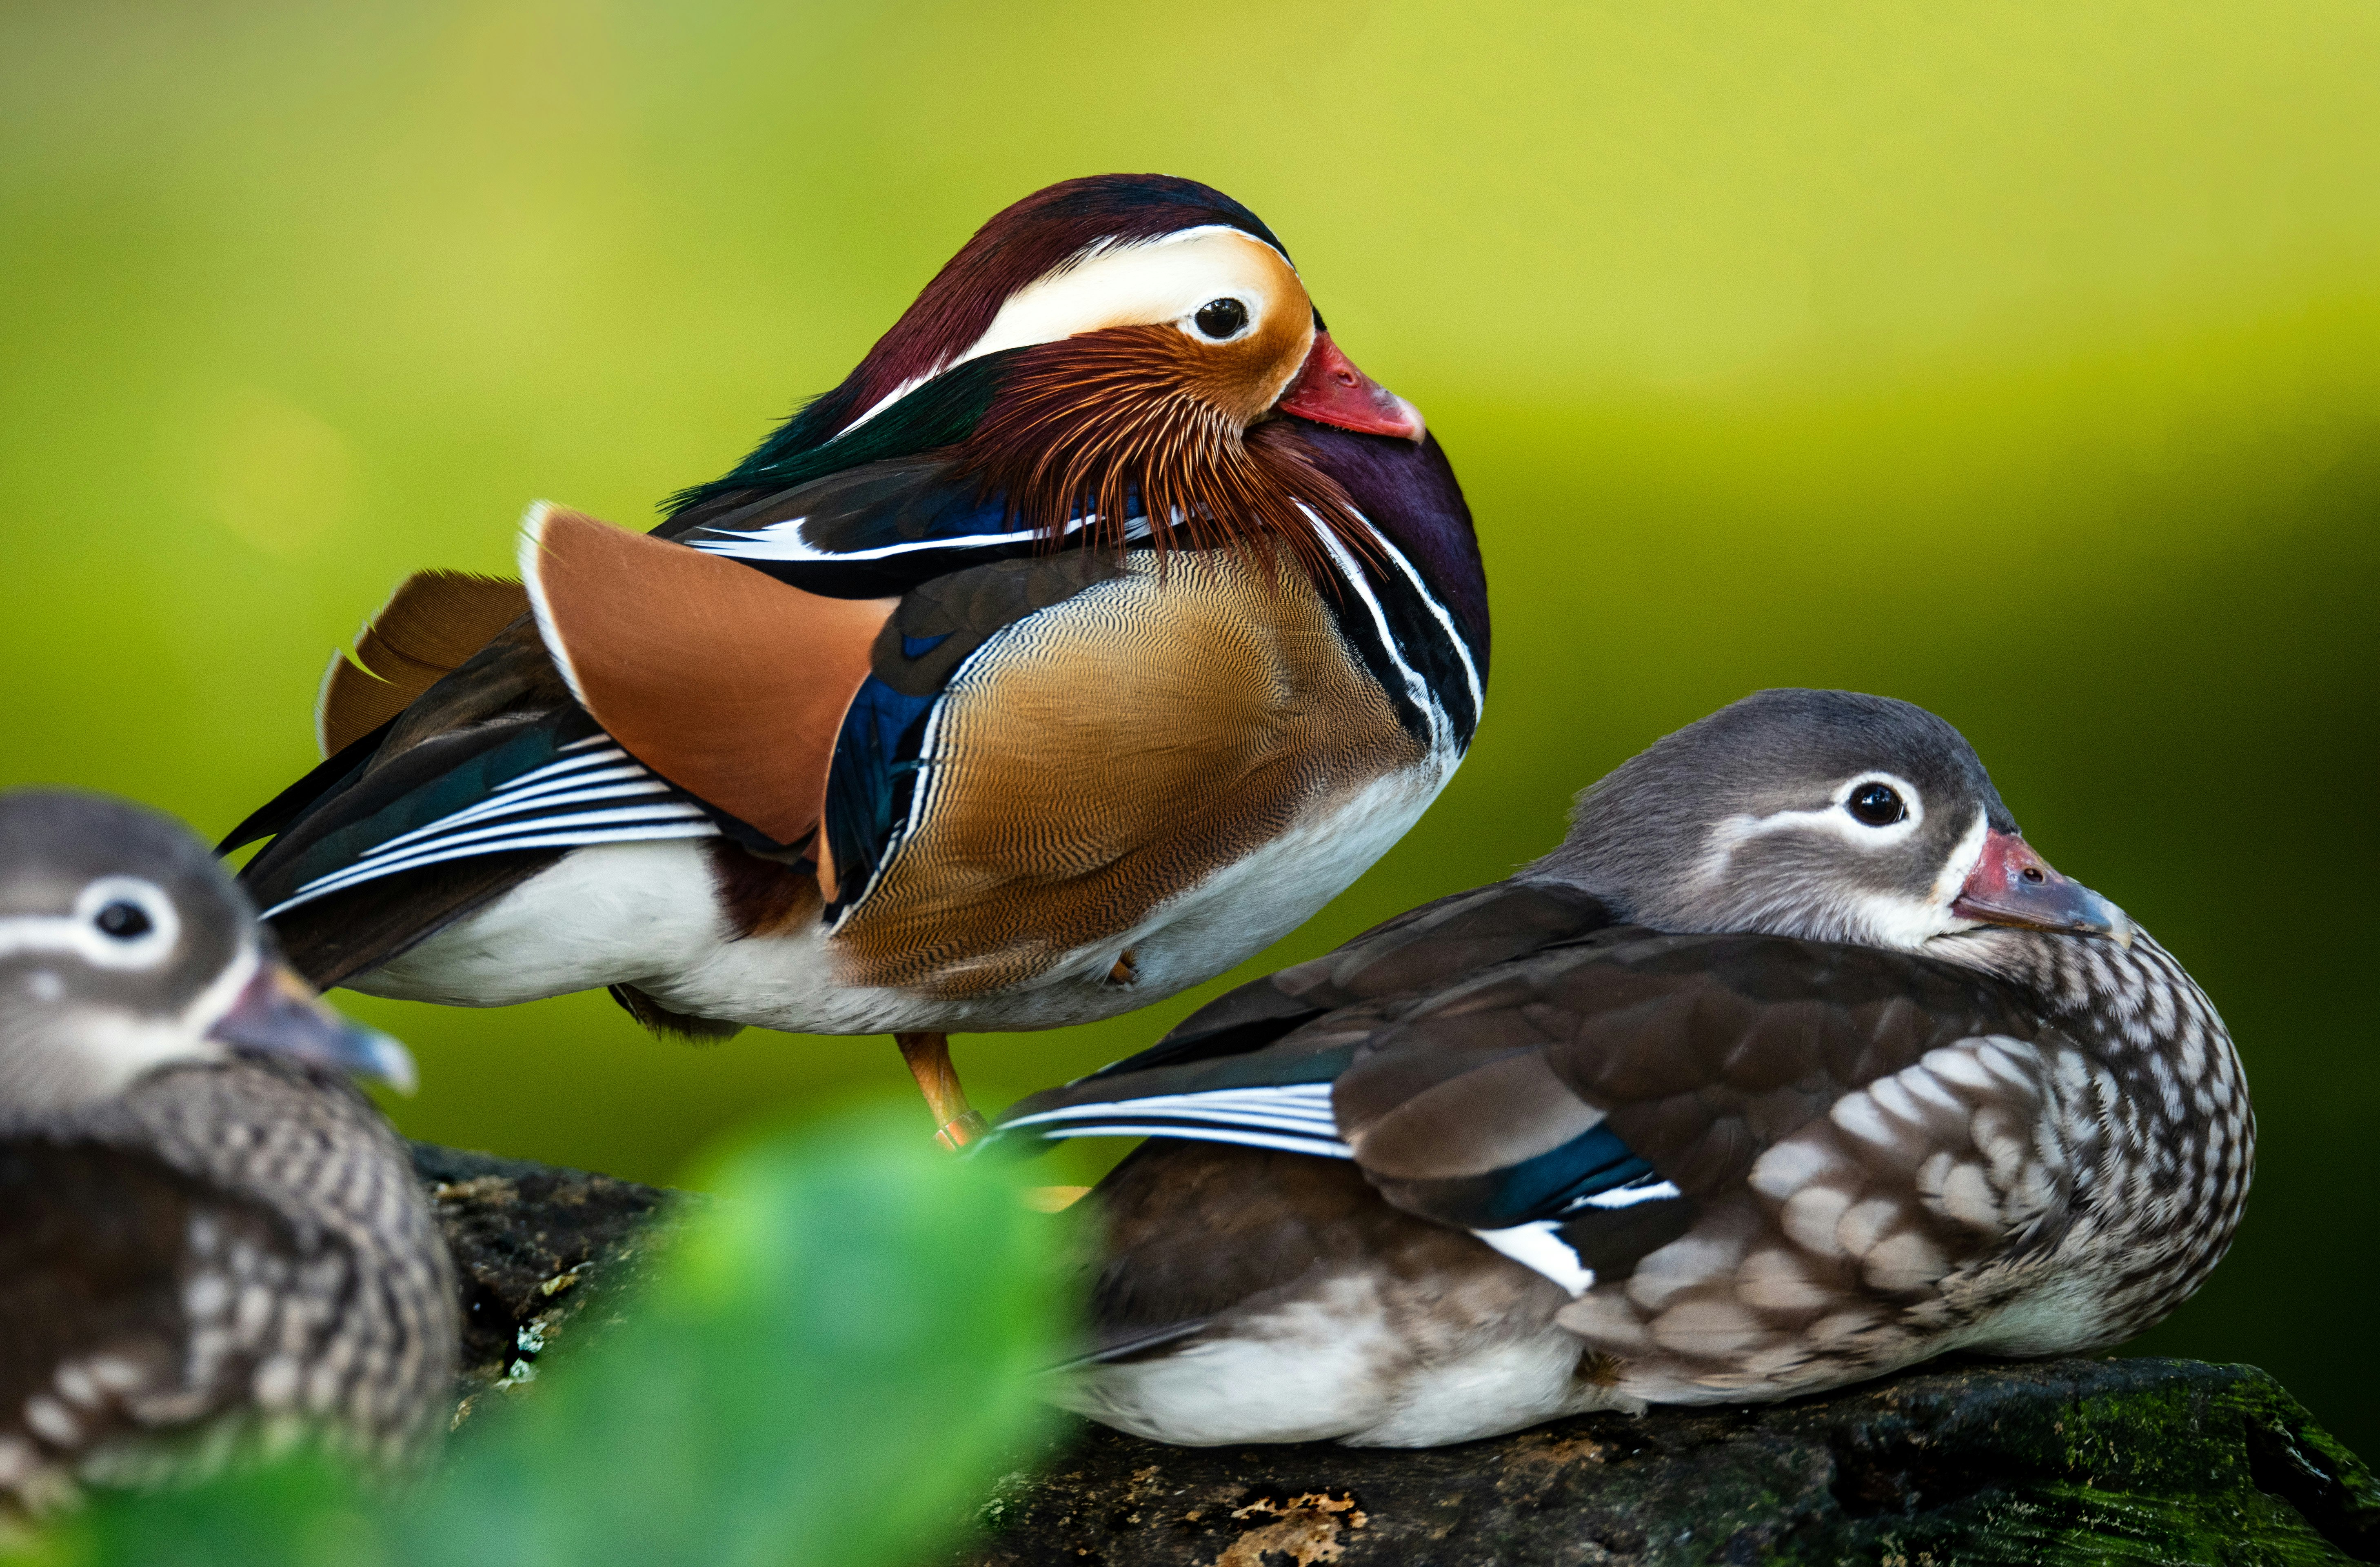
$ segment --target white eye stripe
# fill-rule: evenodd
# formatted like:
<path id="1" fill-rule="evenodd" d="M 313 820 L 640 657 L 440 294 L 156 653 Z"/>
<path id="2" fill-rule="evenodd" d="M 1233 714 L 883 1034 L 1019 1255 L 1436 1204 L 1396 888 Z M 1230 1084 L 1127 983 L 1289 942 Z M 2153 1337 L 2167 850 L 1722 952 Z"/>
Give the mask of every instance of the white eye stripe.
<path id="1" fill-rule="evenodd" d="M 123 970 L 149 969 L 162 965 L 173 954 L 179 937 L 179 919 L 170 899 L 152 883 L 138 877 L 103 877 L 84 888 L 70 916 L 22 916 L 0 919 L 0 957 L 21 952 L 67 953 L 97 967 Z M 147 917 L 151 929 L 128 939 L 110 936 L 95 923 L 102 910 L 115 903 L 128 903 Z"/>
<path id="2" fill-rule="evenodd" d="M 99 934 L 81 920 L 68 917 L 18 917 L 0 919 L 0 958 L 26 952 L 82 953 L 85 938 L 99 939 Z"/>
<path id="3" fill-rule="evenodd" d="M 1107 249 L 1066 270 L 1023 288 L 1005 302 L 982 337 L 952 362 L 955 365 L 1004 349 L 1053 341 L 1106 326 L 1188 320 L 1209 302 L 1228 296 L 1246 309 L 1249 331 L 1258 326 L 1287 264 L 1274 249 L 1236 229 L 1217 225 L 1185 231 L 1151 242 Z"/>
<path id="4" fill-rule="evenodd" d="M 1218 225 L 1187 229 L 1149 240 L 1103 246 L 1019 290 L 1006 300 L 983 335 L 948 361 L 897 387 L 836 433 L 839 440 L 930 380 L 965 363 L 1004 350 L 1047 343 L 1110 326 L 1179 322 L 1186 332 L 1196 312 L 1216 298 L 1238 299 L 1248 310 L 1248 325 L 1228 340 L 1237 341 L 1261 327 L 1268 307 L 1275 303 L 1311 311 L 1285 256 L 1241 229 Z M 1286 278 L 1298 298 L 1276 300 Z M 1215 340 L 1192 332 L 1202 343 Z"/>
<path id="5" fill-rule="evenodd" d="M 1829 833 L 1855 849 L 1873 850 L 1902 844 L 1921 829 L 1925 813 L 1923 798 L 1914 786 L 1896 774 L 1872 770 L 1852 777 L 1837 788 L 1828 805 L 1814 809 L 1790 809 L 1755 817 L 1745 813 L 1724 819 L 1713 828 L 1700 869 L 1705 880 L 1715 880 L 1727 872 L 1735 850 L 1750 839 L 1782 831 L 1809 831 Z M 1900 820 L 1881 827 L 1870 826 L 1851 816 L 1846 804 L 1860 788 L 1878 783 L 1896 790 L 1904 804 L 1906 814 Z"/>
<path id="6" fill-rule="evenodd" d="M 50 953 L 73 955 L 95 966 L 117 969 L 152 967 L 164 952 L 147 945 L 148 936 L 128 943 L 107 936 L 88 920 L 68 917 L 22 917 L 0 920 L 0 958 L 22 953 Z"/>

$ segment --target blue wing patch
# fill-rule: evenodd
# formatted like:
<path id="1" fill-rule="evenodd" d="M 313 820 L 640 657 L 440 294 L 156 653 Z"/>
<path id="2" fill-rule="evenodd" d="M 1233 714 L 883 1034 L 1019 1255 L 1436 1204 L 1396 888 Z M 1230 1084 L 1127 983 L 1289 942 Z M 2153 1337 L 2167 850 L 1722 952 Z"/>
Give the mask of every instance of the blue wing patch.
<path id="1" fill-rule="evenodd" d="M 1682 1191 L 1600 1122 L 1561 1146 L 1488 1174 L 1442 1184 L 1462 1189 L 1458 1201 L 1415 1209 L 1398 1197 L 1422 1183 L 1385 1183 L 1382 1195 L 1413 1211 L 1469 1231 L 1484 1243 L 1577 1295 L 1594 1284 L 1599 1268 L 1633 1264 L 1635 1256 L 1681 1233 L 1694 1210 Z M 978 1148 L 1013 1136 L 1049 1141 L 1081 1136 L 1150 1136 L 1220 1143 L 1326 1158 L 1353 1159 L 1355 1152 L 1339 1134 L 1331 1101 L 1332 1085 L 1354 1053 L 1343 1048 L 1296 1057 L 1268 1052 L 1148 1075 L 1178 1089 L 1033 1108 L 1055 1096 L 1040 1096 L 1001 1122 Z M 1071 1086 L 1076 1092 L 1101 1081 L 1097 1075 Z M 1302 1080 L 1273 1081 L 1290 1072 Z"/>
<path id="2" fill-rule="evenodd" d="M 1654 1175 L 1653 1166 L 1632 1150 L 1607 1124 L 1599 1124 L 1560 1147 L 1496 1172 L 1489 1179 L 1486 1201 L 1472 1216 L 1476 1228 L 1501 1228 L 1571 1211 L 1595 1204 L 1597 1197 Z"/>
<path id="3" fill-rule="evenodd" d="M 829 777 L 823 829 L 832 853 L 838 897 L 824 912 L 831 922 L 862 900 L 881 872 L 909 820 L 919 771 L 919 758 L 928 719 L 941 694 L 905 695 L 871 674 L 856 693 L 838 735 Z M 903 638 L 906 656 L 917 657 L 944 638 Z"/>

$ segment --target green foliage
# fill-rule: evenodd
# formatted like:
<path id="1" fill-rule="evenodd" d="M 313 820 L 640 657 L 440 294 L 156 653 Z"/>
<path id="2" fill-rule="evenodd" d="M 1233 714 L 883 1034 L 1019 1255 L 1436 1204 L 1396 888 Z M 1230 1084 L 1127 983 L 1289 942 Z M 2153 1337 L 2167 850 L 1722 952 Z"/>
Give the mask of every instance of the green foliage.
<path id="1" fill-rule="evenodd" d="M 421 1494 L 390 1503 L 368 1498 L 319 1464 L 298 1463 L 190 1491 L 107 1503 L 38 1558 L 44 1567 L 539 1567 L 542 1564 L 734 1567 L 866 1567 L 919 1560 L 989 1486 L 998 1456 L 1038 1419 L 1029 1375 L 1053 1358 L 1064 1318 L 1049 1292 L 1048 1221 L 1027 1210 L 1000 1167 L 954 1161 L 933 1148 L 908 1113 L 869 1110 L 801 1135 L 755 1142 L 720 1164 L 712 1184 L 719 1194 L 674 1245 L 660 1280 L 587 1348 L 552 1357 L 532 1391 L 458 1439 L 445 1471 Z"/>

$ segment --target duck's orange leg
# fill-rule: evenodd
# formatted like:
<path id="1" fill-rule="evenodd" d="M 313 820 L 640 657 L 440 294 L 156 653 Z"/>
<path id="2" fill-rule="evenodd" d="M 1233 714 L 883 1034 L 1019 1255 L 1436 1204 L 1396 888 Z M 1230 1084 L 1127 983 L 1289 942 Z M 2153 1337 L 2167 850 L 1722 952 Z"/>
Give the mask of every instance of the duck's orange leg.
<path id="1" fill-rule="evenodd" d="M 989 1130 L 983 1117 L 970 1107 L 949 1055 L 947 1035 L 939 1031 L 895 1034 L 901 1051 L 929 1105 L 938 1125 L 937 1141 L 954 1151 L 981 1137 Z"/>

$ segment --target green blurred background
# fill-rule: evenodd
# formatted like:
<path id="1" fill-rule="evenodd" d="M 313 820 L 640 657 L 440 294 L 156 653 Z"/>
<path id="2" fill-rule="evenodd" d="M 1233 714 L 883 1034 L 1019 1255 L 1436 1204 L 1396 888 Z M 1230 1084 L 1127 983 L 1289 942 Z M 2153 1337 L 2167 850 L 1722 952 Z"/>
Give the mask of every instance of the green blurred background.
<path id="1" fill-rule="evenodd" d="M 1475 758 L 1412 837 L 1307 928 L 1234 978 L 1304 957 L 1422 898 L 1499 877 L 1556 839 L 1572 792 L 1658 735 L 1761 685 L 1837 684 L 1919 700 L 1966 729 L 2037 845 L 2155 929 L 2224 1007 L 2247 1057 L 2265 1137 L 2252 1212 L 2228 1263 L 2144 1348 L 2269 1366 L 2350 1440 L 2380 1456 L 2380 1375 L 2354 1348 L 2371 1319 L 2379 1075 L 2372 1015 L 2375 524 L 2380 482 L 2380 14 L 2369 5 L 1362 5 L 565 4 L 528 0 L 367 5 L 18 0 L 0 11 L 0 783 L 67 782 L 138 796 L 217 833 L 313 761 L 309 712 L 323 661 L 406 572 L 427 564 L 509 571 L 516 517 L 538 495 L 641 525 L 661 495 L 722 471 L 798 398 L 833 383 L 980 220 L 1030 188 L 1088 171 L 1165 169 L 1223 187 L 1278 228 L 1355 360 L 1427 411 L 1475 506 L 1495 596 L 1496 674 Z M 889 1041 L 746 1035 L 707 1051 L 651 1041 L 600 995 L 485 1014 L 350 999 L 415 1047 L 426 1086 L 395 1111 L 413 1135 L 661 1180 L 724 1125 L 906 1083 Z M 1222 982 L 1100 1027 L 958 1042 L 978 1102 L 993 1105 L 1139 1047 Z M 1052 1179 L 1097 1168 L 1084 1148 L 1052 1161 Z"/>

